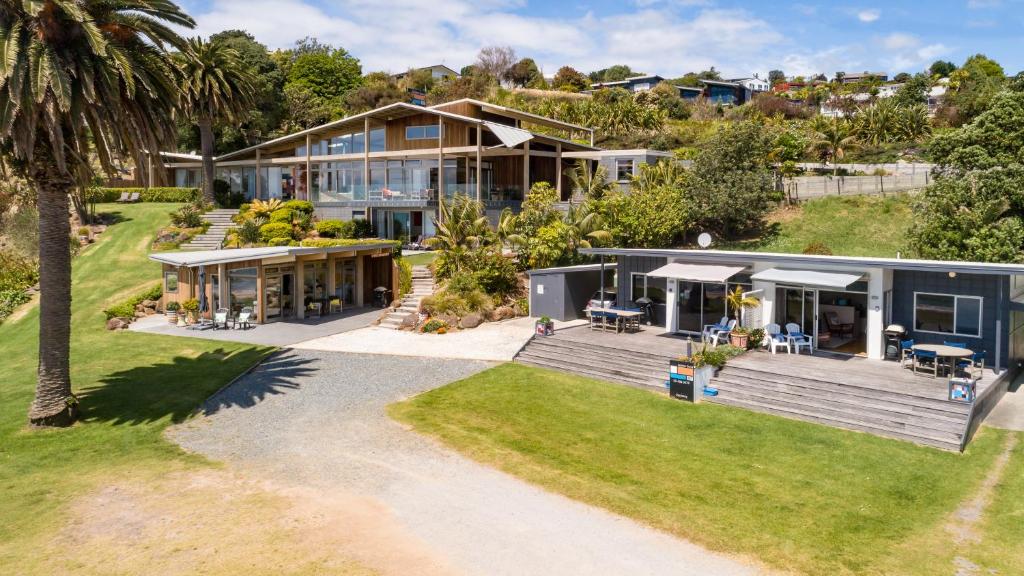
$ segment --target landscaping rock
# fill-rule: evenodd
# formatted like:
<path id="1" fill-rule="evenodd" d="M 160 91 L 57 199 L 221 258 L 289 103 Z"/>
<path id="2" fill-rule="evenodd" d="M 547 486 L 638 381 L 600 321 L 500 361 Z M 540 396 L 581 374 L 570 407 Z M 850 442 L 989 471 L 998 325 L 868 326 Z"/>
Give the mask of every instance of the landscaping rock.
<path id="1" fill-rule="evenodd" d="M 145 300 L 141 302 L 141 306 L 146 309 L 156 309 L 157 305 L 157 301 L 151 300 Z"/>
<path id="2" fill-rule="evenodd" d="M 461 321 L 461 328 L 471 329 L 476 327 L 480 325 L 483 321 L 482 317 L 476 313 L 471 313 L 463 317 Z"/>
<path id="3" fill-rule="evenodd" d="M 123 318 L 115 317 L 107 321 L 106 328 L 109 330 L 116 330 L 123 329 L 127 328 L 128 324 Z"/>
<path id="4" fill-rule="evenodd" d="M 408 330 L 415 329 L 418 323 L 418 315 L 414 314 L 410 314 L 403 318 L 401 325 L 401 329 Z"/>
<path id="5" fill-rule="evenodd" d="M 509 306 L 500 306 L 493 311 L 491 315 L 491 321 L 497 321 L 514 318 L 516 314 L 514 309 Z"/>
<path id="6" fill-rule="evenodd" d="M 143 310 L 136 310 L 134 314 L 134 318 L 143 318 L 147 316 L 145 309 L 141 309 Z"/>
<path id="7" fill-rule="evenodd" d="M 459 319 L 457 316 L 445 314 L 445 315 L 434 316 L 444 322 L 451 328 L 455 328 L 459 326 Z"/>

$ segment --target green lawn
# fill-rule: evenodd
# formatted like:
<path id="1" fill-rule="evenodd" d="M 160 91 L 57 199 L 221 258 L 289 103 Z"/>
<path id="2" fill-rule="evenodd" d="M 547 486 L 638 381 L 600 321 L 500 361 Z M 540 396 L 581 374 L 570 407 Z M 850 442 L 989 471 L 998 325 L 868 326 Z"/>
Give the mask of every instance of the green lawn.
<path id="1" fill-rule="evenodd" d="M 98 242 L 75 259 L 73 272 L 72 375 L 75 392 L 83 398 L 83 421 L 67 430 L 35 431 L 27 430 L 27 410 L 34 391 L 39 322 L 37 308 L 0 326 L 0 488 L 0 566 L 18 566 L 23 574 L 35 572 L 41 544 L 57 531 L 73 498 L 127 471 L 160 471 L 171 467 L 192 466 L 199 462 L 161 438 L 161 432 L 171 423 L 183 421 L 202 400 L 267 354 L 271 349 L 228 343 L 105 330 L 102 309 L 154 284 L 160 276 L 160 266 L 145 257 L 154 233 L 167 222 L 173 204 L 139 204 L 135 205 L 100 205 L 97 211 L 116 213 L 123 219 L 100 236 Z"/>
<path id="2" fill-rule="evenodd" d="M 435 259 L 437 252 L 424 252 L 424 253 L 408 255 L 403 257 L 413 266 L 422 265 L 429 265 Z"/>
<path id="3" fill-rule="evenodd" d="M 506 364 L 390 407 L 391 416 L 439 439 L 467 455 L 556 492 L 630 516 L 710 548 L 757 559 L 773 567 L 805 574 L 837 574 L 932 573 L 901 561 L 905 542 L 937 538 L 935 529 L 981 479 L 1006 440 L 1005 432 L 984 428 L 963 455 L 712 404 L 691 405 L 637 389 L 515 364 Z M 1019 522 L 1020 505 L 1013 514 L 993 519 L 993 530 L 1005 523 Z M 889 570 L 896 565 L 909 568 L 904 573 Z"/>
<path id="4" fill-rule="evenodd" d="M 836 196 L 808 201 L 797 206 L 780 209 L 770 218 L 771 226 L 768 233 L 759 238 L 720 244 L 717 248 L 766 252 L 799 253 L 812 243 L 819 243 L 829 248 L 835 255 L 854 256 L 895 257 L 898 250 L 906 253 L 906 233 L 912 221 L 911 203 L 912 195 L 881 197 L 873 196 Z"/>

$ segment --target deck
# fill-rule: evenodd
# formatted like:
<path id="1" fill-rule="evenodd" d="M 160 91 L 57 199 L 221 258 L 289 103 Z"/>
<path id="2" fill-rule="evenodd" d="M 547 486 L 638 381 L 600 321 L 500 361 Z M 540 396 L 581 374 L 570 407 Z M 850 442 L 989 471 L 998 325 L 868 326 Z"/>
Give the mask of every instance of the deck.
<path id="1" fill-rule="evenodd" d="M 971 433 L 974 405 L 948 400 L 948 379 L 913 373 L 896 362 L 819 351 L 812 354 L 772 354 L 757 349 L 732 359 L 715 377 L 711 385 L 719 390 L 718 397 L 707 397 L 708 401 L 756 411 L 899 439 L 950 450 L 960 450 Z M 667 373 L 667 360 L 687 354 L 688 346 L 698 347 L 702 344 L 687 337 L 666 333 L 659 327 L 644 326 L 639 333 L 615 333 L 595 331 L 584 325 L 558 330 L 554 336 L 534 338 L 515 358 L 520 362 L 663 392 Z M 987 368 L 977 386 L 978 399 L 993 395 L 1002 381 L 994 371 Z"/>

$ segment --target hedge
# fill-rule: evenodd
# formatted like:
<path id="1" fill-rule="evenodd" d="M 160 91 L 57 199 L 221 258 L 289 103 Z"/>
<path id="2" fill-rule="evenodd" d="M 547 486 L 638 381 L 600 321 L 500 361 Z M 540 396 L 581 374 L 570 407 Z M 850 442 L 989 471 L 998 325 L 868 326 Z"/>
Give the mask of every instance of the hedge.
<path id="1" fill-rule="evenodd" d="M 299 245 L 309 247 L 323 247 L 377 245 L 384 247 L 401 248 L 401 242 L 394 240 L 372 239 L 339 239 L 317 238 L 309 238 L 301 241 Z"/>
<path id="2" fill-rule="evenodd" d="M 327 220 L 323 220 L 316 223 L 316 230 L 320 237 L 327 238 L 354 238 L 355 224 L 353 221 Z"/>
<path id="3" fill-rule="evenodd" d="M 260 226 L 260 234 L 261 238 L 264 242 L 268 242 L 272 239 L 279 238 L 291 238 L 292 232 L 292 226 L 289 224 L 281 222 L 270 222 Z"/>
<path id="4" fill-rule="evenodd" d="M 135 306 L 146 300 L 157 300 L 161 298 L 163 294 L 163 288 L 162 284 L 156 284 L 151 288 L 125 301 L 104 310 L 103 312 L 108 320 L 115 317 L 134 318 L 135 310 Z"/>
<path id="5" fill-rule="evenodd" d="M 134 187 L 114 188 L 97 187 L 88 189 L 85 199 L 91 202 L 103 203 L 116 202 L 125 193 L 139 193 L 141 202 L 194 202 L 202 196 L 199 188 L 166 187 L 154 187 L 150 188 Z"/>

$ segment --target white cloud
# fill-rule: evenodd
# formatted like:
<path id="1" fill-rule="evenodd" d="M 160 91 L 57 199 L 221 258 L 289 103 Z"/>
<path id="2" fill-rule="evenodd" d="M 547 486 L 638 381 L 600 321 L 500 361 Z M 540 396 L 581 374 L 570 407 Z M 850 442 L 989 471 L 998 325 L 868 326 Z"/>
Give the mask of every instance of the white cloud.
<path id="1" fill-rule="evenodd" d="M 998 7 L 1002 4 L 1001 0 L 968 0 L 967 5 L 968 9 L 983 9 L 994 8 Z"/>
<path id="2" fill-rule="evenodd" d="M 857 12 L 857 17 L 861 22 L 868 23 L 878 21 L 881 15 L 881 11 L 877 9 L 865 9 Z"/>
<path id="3" fill-rule="evenodd" d="M 907 48 L 916 47 L 920 42 L 917 38 L 909 34 L 901 33 L 893 33 L 883 38 L 883 45 L 888 50 L 902 50 Z"/>

